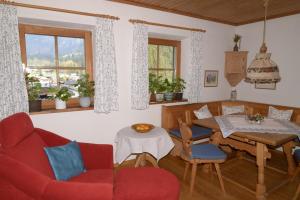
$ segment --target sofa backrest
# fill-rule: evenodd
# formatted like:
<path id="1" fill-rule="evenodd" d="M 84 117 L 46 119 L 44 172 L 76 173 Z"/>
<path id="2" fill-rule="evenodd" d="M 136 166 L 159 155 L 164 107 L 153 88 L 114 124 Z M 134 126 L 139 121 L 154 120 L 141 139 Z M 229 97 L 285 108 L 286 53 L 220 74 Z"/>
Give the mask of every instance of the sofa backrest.
<path id="1" fill-rule="evenodd" d="M 35 131 L 31 120 L 29 116 L 25 113 L 18 113 L 3 119 L 0 123 L 0 152 L 5 154 L 21 162 L 50 177 L 54 178 L 48 159 L 44 151 L 44 147 L 48 146 L 45 143 Z"/>

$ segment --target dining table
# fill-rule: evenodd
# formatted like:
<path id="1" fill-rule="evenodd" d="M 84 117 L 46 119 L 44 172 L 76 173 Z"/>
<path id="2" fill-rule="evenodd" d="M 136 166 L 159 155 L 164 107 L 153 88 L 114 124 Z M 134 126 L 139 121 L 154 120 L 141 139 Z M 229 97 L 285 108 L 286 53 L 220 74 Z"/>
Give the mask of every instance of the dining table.
<path id="1" fill-rule="evenodd" d="M 265 174 L 266 160 L 271 158 L 271 154 L 268 149 L 271 147 L 273 148 L 282 147 L 287 160 L 288 167 L 287 172 L 287 183 L 291 176 L 295 173 L 296 166 L 292 155 L 292 151 L 295 146 L 295 142 L 298 138 L 298 135 L 296 133 L 288 132 L 281 134 L 274 129 L 274 132 L 269 131 L 269 132 L 264 131 L 260 132 L 256 130 L 251 132 L 251 130 L 243 131 L 243 129 L 232 129 L 231 133 L 224 136 L 222 130 L 222 128 L 224 133 L 224 127 L 220 127 L 220 124 L 223 125 L 225 124 L 220 123 L 220 117 L 211 117 L 213 118 L 199 119 L 193 120 L 193 124 L 204 127 L 210 128 L 213 130 L 213 134 L 211 138 L 212 143 L 219 145 L 227 145 L 233 148 L 238 150 L 245 151 L 256 157 L 256 163 L 258 171 L 257 181 L 256 186 L 256 190 L 252 192 L 255 193 L 257 199 L 261 200 L 265 200 L 267 194 L 265 182 Z M 295 128 L 291 121 L 289 125 Z M 239 116 L 242 117 L 246 120 L 246 116 Z M 245 124 L 242 119 L 238 119 Z M 271 124 L 271 122 L 273 121 L 269 120 Z M 272 122 L 274 123 L 277 121 Z"/>

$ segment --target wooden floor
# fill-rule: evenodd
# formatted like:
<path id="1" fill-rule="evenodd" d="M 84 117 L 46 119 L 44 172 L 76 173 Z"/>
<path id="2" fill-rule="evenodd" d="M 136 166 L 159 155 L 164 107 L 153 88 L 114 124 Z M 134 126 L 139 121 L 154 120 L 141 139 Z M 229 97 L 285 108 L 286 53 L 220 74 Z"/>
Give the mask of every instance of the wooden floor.
<path id="1" fill-rule="evenodd" d="M 191 197 L 188 192 L 189 188 L 189 175 L 186 181 L 182 180 L 184 168 L 184 162 L 178 157 L 174 157 L 169 155 L 159 161 L 159 165 L 160 167 L 169 171 L 176 175 L 181 183 L 181 193 L 180 200 L 252 200 L 256 200 L 255 195 L 247 190 L 237 186 L 225 179 L 224 182 L 227 195 L 222 194 L 216 174 L 214 172 L 210 173 L 206 173 L 201 170 L 201 165 L 198 167 L 194 193 Z M 241 183 L 255 190 L 257 177 L 257 168 L 254 162 L 254 158 L 248 155 L 238 158 L 234 155 L 225 163 L 221 165 L 221 170 L 223 175 Z M 267 200 L 291 200 L 300 181 L 300 177 L 297 177 L 293 182 L 289 182 L 285 185 L 269 194 L 268 193 Z M 267 190 L 277 185 L 286 179 L 286 175 L 270 169 L 265 169 Z M 278 168 L 286 171 L 287 166 L 283 154 L 279 153 L 277 152 L 272 152 L 272 159 L 266 164 L 269 166 Z M 123 167 L 133 167 L 135 161 L 128 161 L 117 168 L 119 169 Z"/>

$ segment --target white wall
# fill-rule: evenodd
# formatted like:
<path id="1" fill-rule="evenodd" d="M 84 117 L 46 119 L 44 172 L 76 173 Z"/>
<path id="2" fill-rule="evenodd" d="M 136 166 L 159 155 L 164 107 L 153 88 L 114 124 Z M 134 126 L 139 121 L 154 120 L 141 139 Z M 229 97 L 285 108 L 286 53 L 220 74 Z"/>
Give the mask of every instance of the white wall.
<path id="1" fill-rule="evenodd" d="M 267 22 L 267 41 L 268 52 L 272 53 L 271 59 L 276 62 L 279 67 L 282 80 L 277 85 L 276 90 L 255 89 L 254 85 L 243 82 L 239 84 L 237 88 L 239 99 L 267 103 L 283 105 L 300 107 L 300 29 L 300 14 L 271 20 Z M 253 59 L 256 53 L 258 53 L 262 42 L 262 37 L 263 23 L 261 22 L 240 26 L 236 28 L 236 33 L 242 35 L 242 50 L 249 51 L 248 58 L 248 66 Z"/>
<path id="2" fill-rule="evenodd" d="M 204 44 L 204 69 L 219 70 L 219 87 L 213 88 L 203 89 L 202 96 L 202 100 L 215 100 L 227 98 L 230 90 L 229 86 L 223 77 L 224 59 L 224 52 L 232 47 L 232 43 L 231 39 L 234 33 L 234 28 L 230 26 L 163 12 L 100 0 L 88 0 L 82 1 L 78 0 L 70 1 L 66 0 L 54 1 L 20 0 L 19 2 L 63 8 L 118 16 L 122 19 L 115 22 L 115 29 L 116 51 L 119 87 L 119 96 L 120 111 L 109 114 L 97 114 L 92 111 L 85 111 L 35 115 L 31 116 L 36 127 L 40 127 L 57 133 L 70 139 L 75 139 L 79 141 L 98 143 L 108 143 L 113 144 L 116 132 L 121 128 L 137 122 L 148 122 L 156 125 L 160 125 L 161 119 L 161 105 L 153 105 L 148 109 L 143 111 L 131 110 L 130 105 L 130 82 L 131 66 L 132 44 L 132 26 L 127 19 L 134 18 L 163 23 L 206 29 Z M 73 28 L 91 28 L 95 23 L 95 18 L 83 16 L 53 12 L 23 8 L 18 8 L 19 20 L 39 24 L 49 24 L 61 26 L 69 26 Z M 187 31 L 166 28 L 150 27 L 151 34 L 163 34 L 182 39 L 182 61 L 181 65 L 184 77 L 186 78 L 186 72 L 189 60 L 189 32 Z"/>

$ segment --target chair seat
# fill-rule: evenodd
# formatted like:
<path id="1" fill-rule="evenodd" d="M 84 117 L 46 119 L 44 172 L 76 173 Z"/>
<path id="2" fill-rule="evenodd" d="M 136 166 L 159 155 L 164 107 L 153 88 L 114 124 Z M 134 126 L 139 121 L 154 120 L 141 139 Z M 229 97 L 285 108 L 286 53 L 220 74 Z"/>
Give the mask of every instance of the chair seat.
<path id="1" fill-rule="evenodd" d="M 196 145 L 192 145 L 192 159 L 196 159 L 211 160 L 225 160 L 227 156 L 227 155 L 215 145 L 213 144 L 198 144 Z"/>
<path id="2" fill-rule="evenodd" d="M 192 125 L 194 126 L 191 127 L 192 133 L 192 140 L 206 138 L 210 137 L 212 134 L 212 129 L 207 128 L 199 126 Z M 170 129 L 170 134 L 179 138 L 181 138 L 181 134 L 179 129 L 172 129 L 171 131 Z"/>
<path id="3" fill-rule="evenodd" d="M 299 165 L 300 163 L 300 149 L 298 149 L 294 151 L 294 156 L 295 160 Z"/>
<path id="4" fill-rule="evenodd" d="M 113 170 L 109 169 L 97 169 L 95 170 L 89 170 L 81 174 L 70 179 L 69 181 L 73 182 L 90 183 L 102 183 L 113 184 Z"/>

